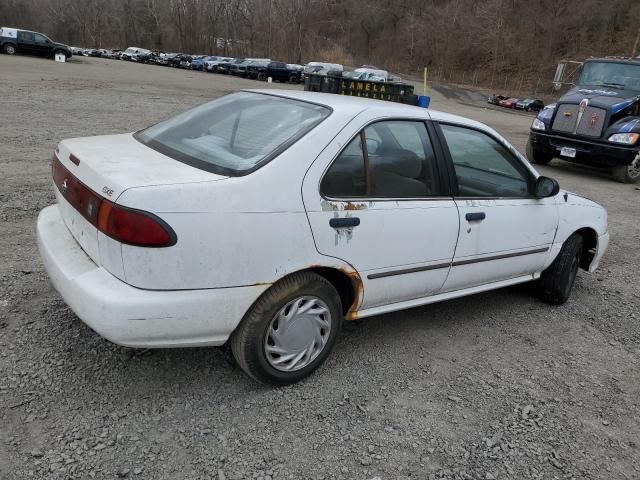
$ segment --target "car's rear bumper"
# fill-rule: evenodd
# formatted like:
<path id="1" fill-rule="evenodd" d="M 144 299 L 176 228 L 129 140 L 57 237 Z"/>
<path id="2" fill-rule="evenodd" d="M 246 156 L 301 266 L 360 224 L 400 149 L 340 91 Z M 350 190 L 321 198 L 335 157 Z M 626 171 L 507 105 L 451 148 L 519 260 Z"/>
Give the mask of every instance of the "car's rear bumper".
<path id="1" fill-rule="evenodd" d="M 224 344 L 250 306 L 269 285 L 263 285 L 217 289 L 168 291 L 144 290 L 133 287 L 116 278 L 103 268 L 98 266 L 86 255 L 64 224 L 57 205 L 41 210 L 37 223 L 38 246 L 46 269 L 55 288 L 78 317 L 99 334 L 114 343 L 134 347 L 172 347 L 218 345 Z"/>
<path id="2" fill-rule="evenodd" d="M 610 167 L 629 164 L 633 161 L 640 150 L 638 147 L 630 147 L 620 146 L 613 144 L 573 138 L 559 135 L 532 130 L 530 134 L 531 145 L 533 149 L 564 160 L 576 163 L 582 163 L 590 165 Z M 560 151 L 562 147 L 576 148 L 576 158 L 560 157 Z"/>

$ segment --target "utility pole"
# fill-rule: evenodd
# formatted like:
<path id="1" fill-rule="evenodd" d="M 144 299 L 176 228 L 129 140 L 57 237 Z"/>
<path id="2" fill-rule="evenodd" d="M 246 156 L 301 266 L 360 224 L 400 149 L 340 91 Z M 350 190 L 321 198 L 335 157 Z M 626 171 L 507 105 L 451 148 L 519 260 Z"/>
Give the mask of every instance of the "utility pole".
<path id="1" fill-rule="evenodd" d="M 640 42 L 640 29 L 639 29 L 636 37 L 633 49 L 632 57 L 636 57 L 638 52 L 637 50 Z"/>
<path id="2" fill-rule="evenodd" d="M 268 13 L 268 54 L 268 58 L 271 58 L 271 49 L 272 23 L 271 14 L 272 4 L 272 0 L 269 0 Z M 640 32 L 639 30 L 639 34 L 640 36 Z"/>

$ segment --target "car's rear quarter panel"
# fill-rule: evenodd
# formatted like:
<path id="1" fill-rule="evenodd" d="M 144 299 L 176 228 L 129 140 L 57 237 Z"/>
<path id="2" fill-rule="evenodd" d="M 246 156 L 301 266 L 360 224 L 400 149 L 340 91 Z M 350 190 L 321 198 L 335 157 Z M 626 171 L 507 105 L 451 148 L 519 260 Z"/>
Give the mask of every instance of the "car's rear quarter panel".
<path id="1" fill-rule="evenodd" d="M 168 248 L 142 248 L 126 245 L 121 247 L 126 282 L 137 287 L 149 289 L 193 289 L 229 287 L 271 283 L 287 274 L 321 263 L 325 265 L 337 263 L 317 254 L 301 195 L 302 180 L 308 168 L 320 152 L 353 116 L 345 113 L 343 116 L 333 115 L 278 157 L 253 173 L 220 181 L 134 188 L 125 191 L 117 200 L 119 204 L 149 211 L 166 221 L 175 231 L 178 239 L 176 245 Z"/>

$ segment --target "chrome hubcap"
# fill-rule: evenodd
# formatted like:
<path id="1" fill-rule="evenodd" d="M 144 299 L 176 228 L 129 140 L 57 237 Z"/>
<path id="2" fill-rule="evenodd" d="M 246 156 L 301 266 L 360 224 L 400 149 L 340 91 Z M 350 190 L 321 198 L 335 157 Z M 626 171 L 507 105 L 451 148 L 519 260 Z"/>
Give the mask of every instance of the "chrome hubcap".
<path id="1" fill-rule="evenodd" d="M 630 178 L 634 179 L 640 176 L 640 155 L 638 155 L 634 160 L 628 167 L 628 174 Z"/>
<path id="2" fill-rule="evenodd" d="M 327 304 L 317 297 L 309 296 L 303 296 L 295 299 L 286 304 L 273 318 L 268 328 L 264 346 L 267 361 L 274 368 L 278 370 L 288 372 L 300 370 L 308 365 L 317 358 L 324 348 L 329 338 L 331 327 L 331 314 Z"/>

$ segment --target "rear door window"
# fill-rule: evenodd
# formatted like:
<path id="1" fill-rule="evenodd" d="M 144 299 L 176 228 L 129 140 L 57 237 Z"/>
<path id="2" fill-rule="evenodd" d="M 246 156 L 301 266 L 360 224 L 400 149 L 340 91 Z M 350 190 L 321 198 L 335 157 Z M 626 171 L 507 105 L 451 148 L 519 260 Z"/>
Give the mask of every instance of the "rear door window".
<path id="1" fill-rule="evenodd" d="M 416 121 L 381 121 L 370 125 L 360 132 L 340 154 L 328 169 L 321 183 L 321 191 L 323 195 L 334 198 L 415 198 L 441 196 L 442 192 L 438 172 L 435 155 L 424 123 Z"/>

